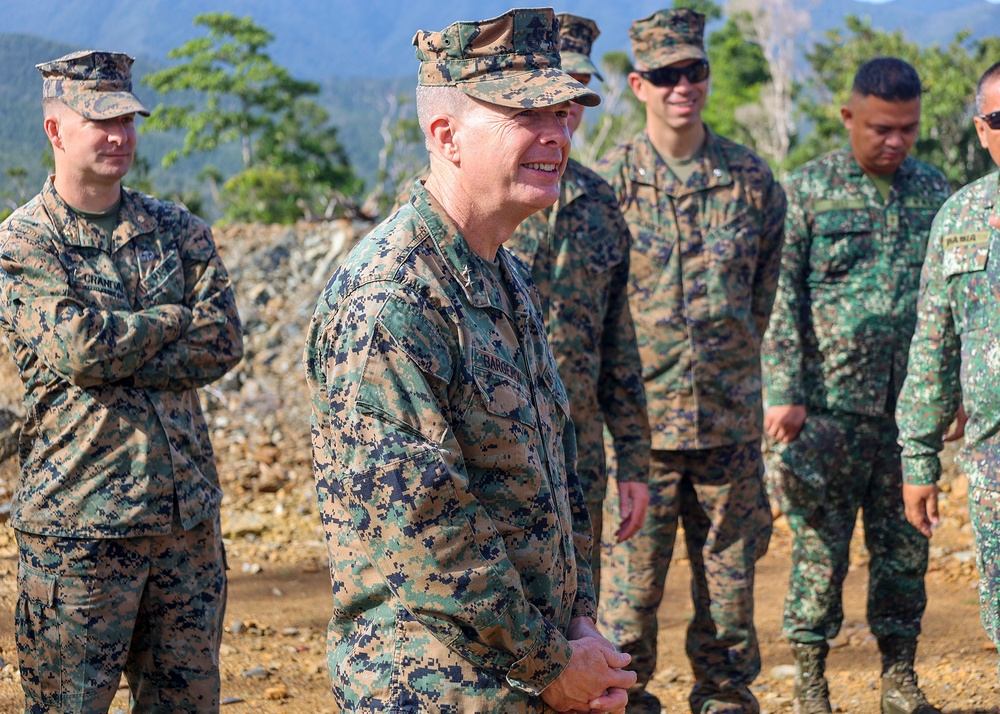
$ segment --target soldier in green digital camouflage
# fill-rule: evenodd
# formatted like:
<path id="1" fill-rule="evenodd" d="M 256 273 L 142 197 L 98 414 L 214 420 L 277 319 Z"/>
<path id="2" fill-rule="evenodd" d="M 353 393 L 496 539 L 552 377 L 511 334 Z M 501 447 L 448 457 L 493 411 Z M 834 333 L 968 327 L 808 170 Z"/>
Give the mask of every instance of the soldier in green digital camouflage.
<path id="1" fill-rule="evenodd" d="M 327 645 L 334 696 L 341 712 L 409 711 L 427 713 L 590 711 L 623 712 L 634 673 L 621 669 L 629 662 L 594 628 L 595 598 L 588 561 L 593 535 L 576 469 L 576 445 L 566 392 L 546 340 L 539 300 L 526 266 L 501 247 L 522 220 L 556 201 L 569 150 L 569 102 L 595 106 L 600 98 L 559 69 L 557 23 L 551 10 L 518 9 L 488 21 L 455 23 L 441 32 L 418 31 L 414 39 L 420 66 L 415 106 L 430 156 L 430 176 L 413 186 L 410 199 L 360 242 L 334 275 L 316 305 L 304 356 L 313 409 L 312 434 L 317 491 L 330 554 L 334 602 Z"/>
<path id="2" fill-rule="evenodd" d="M 957 414 L 961 425 L 967 412 L 968 420 L 958 461 L 969 480 L 969 509 L 976 545 L 982 623 L 994 644 L 1000 646 L 1000 386 L 996 377 L 1000 343 L 1000 317 L 997 312 L 1000 276 L 1000 174 L 993 172 L 959 190 L 939 211 L 932 227 L 921 279 L 917 324 L 910 347 L 907 374 L 896 409 L 902 455 L 903 491 L 907 519 L 928 538 L 938 520 L 936 481 L 942 476 L 938 455 L 946 429 Z M 1000 63 L 995 63 L 982 76 L 977 86 L 975 126 L 981 142 L 1000 167 Z"/>
<path id="3" fill-rule="evenodd" d="M 596 170 L 612 185 L 632 234 L 629 297 L 641 357 L 652 437 L 650 503 L 644 527 L 630 540 L 614 547 L 605 567 L 599 623 L 610 639 L 632 656 L 639 683 L 630 691 L 630 714 L 660 713 L 660 702 L 645 688 L 656 669 L 657 615 L 680 521 L 683 525 L 692 574 L 693 617 L 685 646 L 696 678 L 688 701 L 693 712 L 757 713 L 760 708 L 749 686 L 760 671 L 760 654 L 753 622 L 754 563 L 767 551 L 772 519 L 762 481 L 760 338 L 766 328 L 777 283 L 785 207 L 784 194 L 765 162 L 747 149 L 709 131 L 700 117 L 708 94 L 710 71 L 703 45 L 704 16 L 689 9 L 662 10 L 632 24 L 630 32 L 637 70 L 629 74 L 630 87 L 646 108 L 646 130 L 603 157 Z"/>
<path id="4" fill-rule="evenodd" d="M 506 247 L 528 264 L 540 296 L 549 342 L 568 393 L 577 444 L 577 471 L 584 490 L 595 536 L 591 560 L 595 590 L 599 593 L 600 545 L 607 476 L 603 431 L 605 423 L 612 434 L 617 463 L 619 518 L 614 536 L 619 542 L 633 536 L 643 522 L 648 501 L 646 482 L 649 463 L 650 435 L 635 333 L 627 299 L 630 235 L 612 190 L 604 180 L 572 158 L 568 162 L 560 184 L 559 197 L 553 207 L 540 210 L 520 224 Z M 591 46 L 599 31 L 594 21 L 569 14 L 559 14 L 562 70 L 586 86 L 599 72 L 590 59 Z M 582 120 L 583 105 L 572 103 L 569 109 L 569 129 L 571 137 Z"/>
<path id="5" fill-rule="evenodd" d="M 794 535 L 791 578 L 785 604 L 783 632 L 791 643 L 797 666 L 794 697 L 797 712 L 831 712 L 825 669 L 828 640 L 836 636 L 843 621 L 842 589 L 849 563 L 849 546 L 859 507 L 862 511 L 870 560 L 867 616 L 882 656 L 882 711 L 886 714 L 928 714 L 939 711 L 928 703 L 917 684 L 913 663 L 926 599 L 924 583 L 928 551 L 926 538 L 906 522 L 901 497 L 901 470 L 894 411 L 906 371 L 907 352 L 915 324 L 918 281 L 932 218 L 949 193 L 948 183 L 939 170 L 908 156 L 919 130 L 921 82 L 914 69 L 899 58 L 879 58 L 863 64 L 855 76 L 850 99 L 841 111 L 850 143 L 793 171 L 784 184 L 789 201 L 779 291 L 764 347 L 766 395 L 765 429 L 776 440 L 775 469 L 785 501 L 783 507 Z"/>
<path id="6" fill-rule="evenodd" d="M 219 654 L 226 594 L 226 566 L 218 519 L 222 493 L 197 389 L 222 376 L 242 358 L 242 336 L 232 288 L 208 226 L 182 208 L 121 186 L 136 149 L 135 113 L 148 114 L 132 92 L 130 56 L 88 50 L 42 64 L 44 128 L 54 151 L 55 171 L 39 194 L 0 225 L 0 319 L 23 381 L 26 418 L 20 437 L 20 478 L 11 513 L 19 549 L 16 633 L 26 712 L 107 712 L 125 671 L 137 712 L 217 712 L 219 707 Z"/>

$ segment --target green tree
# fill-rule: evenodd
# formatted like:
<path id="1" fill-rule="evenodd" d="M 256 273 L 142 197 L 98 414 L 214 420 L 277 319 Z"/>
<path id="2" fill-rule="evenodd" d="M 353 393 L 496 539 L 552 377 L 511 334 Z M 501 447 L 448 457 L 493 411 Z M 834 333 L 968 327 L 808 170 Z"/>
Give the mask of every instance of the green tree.
<path id="1" fill-rule="evenodd" d="M 311 98 L 319 94 L 318 85 L 293 79 L 287 70 L 275 64 L 264 50 L 274 39 L 272 34 L 248 17 L 238 18 L 229 13 L 208 13 L 195 16 L 194 24 L 208 29 L 208 36 L 194 39 L 171 51 L 168 56 L 186 62 L 146 76 L 143 81 L 158 92 L 194 92 L 204 96 L 203 104 L 157 105 L 142 130 L 184 130 L 183 148 L 166 153 L 162 163 L 168 167 L 182 156 L 215 150 L 224 143 L 239 143 L 243 169 L 223 183 L 219 194 L 224 216 L 227 220 L 289 223 L 305 215 L 327 213 L 332 194 L 358 192 L 361 183 L 353 173 L 327 112 Z"/>
<path id="2" fill-rule="evenodd" d="M 987 173 L 993 167 L 988 155 L 980 146 L 972 122 L 975 85 L 983 70 L 991 64 L 1000 53 L 1000 39 L 994 36 L 972 41 L 968 32 L 961 32 L 945 47 L 937 45 L 922 47 L 906 39 L 901 31 L 889 33 L 873 29 L 868 20 L 848 15 L 843 29 L 828 30 L 806 55 L 814 74 L 799 102 L 800 110 L 813 127 L 812 132 L 793 154 L 793 165 L 797 165 L 843 144 L 848 139 L 840 117 L 840 108 L 849 98 L 853 77 L 859 66 L 869 59 L 881 56 L 896 56 L 912 64 L 920 73 L 923 86 L 921 127 L 913 154 L 945 172 L 954 189 Z"/>
<path id="3" fill-rule="evenodd" d="M 762 90 L 770 79 L 768 65 L 760 46 L 747 40 L 740 27 L 740 16 L 734 15 L 727 18 L 723 27 L 710 33 L 706 43 L 706 50 L 712 69 L 711 85 L 712 93 L 703 113 L 704 120 L 716 133 L 744 144 L 753 149 L 757 149 L 753 135 L 738 117 L 742 108 L 759 104 Z"/>

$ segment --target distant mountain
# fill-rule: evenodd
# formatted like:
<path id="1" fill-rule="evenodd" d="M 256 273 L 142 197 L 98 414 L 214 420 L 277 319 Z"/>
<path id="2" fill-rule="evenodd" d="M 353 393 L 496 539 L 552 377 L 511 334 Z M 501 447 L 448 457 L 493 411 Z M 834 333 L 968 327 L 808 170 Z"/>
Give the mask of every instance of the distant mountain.
<path id="1" fill-rule="evenodd" d="M 41 159 L 50 152 L 41 128 L 40 79 L 32 65 L 80 48 L 115 49 L 135 55 L 137 78 L 168 65 L 167 51 L 204 32 L 193 25 L 193 17 L 204 11 L 228 11 L 241 16 L 249 15 L 275 35 L 270 55 L 296 77 L 316 81 L 323 87 L 319 101 L 329 112 L 357 174 L 370 181 L 375 173 L 381 139 L 377 131 L 388 95 L 411 94 L 417 68 L 410 42 L 417 29 L 441 29 L 457 19 L 483 18 L 503 13 L 511 6 L 541 5 L 537 0 L 304 0 L 293 2 L 269 0 L 89 0 L 85 2 L 0 0 L 0 30 L 9 34 L 0 34 L 0 66 L 5 67 L 5 80 L 0 85 L 0 191 L 19 181 L 5 175 L 10 168 L 27 168 L 29 176 L 21 182 L 31 196 L 46 174 Z M 922 44 L 949 42 L 962 28 L 972 31 L 974 37 L 1000 31 L 1000 5 L 981 0 L 897 0 L 882 4 L 845 0 L 795 0 L 812 8 L 812 30 L 798 41 L 804 50 L 825 30 L 842 26 L 845 14 L 867 15 L 877 29 L 903 29 L 907 37 Z M 572 0 L 557 8 L 594 18 L 603 30 L 593 50 L 599 56 L 613 50 L 629 50 L 628 23 L 671 4 L 671 0 Z M 163 192 L 196 186 L 198 172 L 209 161 L 228 171 L 239 163 L 231 146 L 209 157 L 199 156 L 185 159 L 168 172 L 158 168 L 161 155 L 179 144 L 178 136 L 145 133 L 140 140 L 140 155 L 149 161 L 153 183 Z M 141 84 L 136 92 L 152 107 L 160 100 Z"/>
<path id="2" fill-rule="evenodd" d="M 456 20 L 497 16 L 513 6 L 538 6 L 539 0 L 303 0 L 289 2 L 270 0 L 92 0 L 83 3 L 58 0 L 0 0 L 3 32 L 30 34 L 83 47 L 113 49 L 164 60 L 168 51 L 202 32 L 191 23 L 197 14 L 210 11 L 227 11 L 240 16 L 249 15 L 277 37 L 271 48 L 273 58 L 300 78 L 318 80 L 363 76 L 413 76 L 417 70 L 410 41 L 418 29 L 438 30 Z M 981 0 L 899 0 L 882 4 L 845 0 L 798 0 L 804 6 L 812 6 L 813 34 L 841 25 L 845 14 L 869 15 L 875 27 L 886 30 L 903 29 L 907 37 L 922 44 L 948 41 L 961 29 L 971 30 L 974 36 L 1000 31 L 1000 6 Z M 611 50 L 628 49 L 627 27 L 631 21 L 672 4 L 670 0 L 628 0 L 619 3 L 606 0 L 571 0 L 555 8 L 594 18 L 603 31 L 594 48 L 598 56 Z M 803 46 L 810 44 L 811 37 L 802 37 Z"/>

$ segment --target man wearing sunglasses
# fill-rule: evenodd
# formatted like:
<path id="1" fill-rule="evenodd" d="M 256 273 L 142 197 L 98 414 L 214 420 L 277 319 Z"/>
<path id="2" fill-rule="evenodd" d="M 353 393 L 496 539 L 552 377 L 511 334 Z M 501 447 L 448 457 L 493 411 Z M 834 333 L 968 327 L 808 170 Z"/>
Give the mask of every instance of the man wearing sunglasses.
<path id="1" fill-rule="evenodd" d="M 903 496 L 908 520 L 928 538 L 938 520 L 936 483 L 942 473 L 938 457 L 943 435 L 963 405 L 969 417 L 958 461 L 969 480 L 969 509 L 976 543 L 982 623 L 994 644 L 1000 645 L 1000 422 L 1000 390 L 995 359 L 1000 352 L 1000 328 L 996 308 L 996 293 L 1000 280 L 1000 206 L 998 199 L 998 172 L 994 172 L 960 189 L 939 211 L 932 228 L 922 275 L 917 327 L 910 347 L 908 370 L 896 411 L 903 451 Z M 977 86 L 975 126 L 982 146 L 988 150 L 994 163 L 1000 166 L 1000 61 L 984 72 Z"/>
<path id="2" fill-rule="evenodd" d="M 927 702 L 914 675 L 914 658 L 926 600 L 924 582 L 928 553 L 927 539 L 907 523 L 902 501 L 900 456 L 894 412 L 906 370 L 908 349 L 915 325 L 919 278 L 932 218 L 949 194 L 948 182 L 939 170 L 908 156 L 919 132 L 922 84 L 914 68 L 898 58 L 876 58 L 857 70 L 848 103 L 840 109 L 849 143 L 800 167 L 784 182 L 789 202 L 778 295 L 763 349 L 768 406 L 764 426 L 777 442 L 775 475 L 780 479 L 784 510 L 793 533 L 792 569 L 783 618 L 783 633 L 790 642 L 796 662 L 795 705 L 804 714 L 832 711 L 824 672 L 829 640 L 837 635 L 843 620 L 842 591 L 849 564 L 849 547 L 859 508 L 863 515 L 866 545 L 870 554 L 867 616 L 882 658 L 881 711 L 885 714 L 932 714 L 939 711 Z"/>
<path id="3" fill-rule="evenodd" d="M 630 32 L 637 70 L 628 75 L 632 91 L 646 105 L 646 128 L 603 158 L 596 169 L 612 184 L 632 233 L 629 297 L 642 361 L 652 437 L 649 508 L 644 526 L 636 536 L 614 548 L 605 568 L 600 617 L 605 634 L 630 655 L 639 680 L 629 693 L 629 714 L 661 711 L 659 700 L 645 688 L 656 669 L 657 613 L 680 519 L 683 523 L 693 582 L 694 617 L 687 632 L 687 650 L 696 677 L 689 701 L 692 712 L 756 714 L 760 708 L 749 687 L 761 669 L 753 618 L 754 563 L 767 551 L 772 517 L 762 483 L 760 338 L 767 325 L 777 283 L 785 208 L 784 194 L 765 162 L 743 147 L 711 132 L 700 119 L 708 95 L 710 71 L 703 45 L 704 16 L 689 9 L 662 10 L 632 24 Z"/>

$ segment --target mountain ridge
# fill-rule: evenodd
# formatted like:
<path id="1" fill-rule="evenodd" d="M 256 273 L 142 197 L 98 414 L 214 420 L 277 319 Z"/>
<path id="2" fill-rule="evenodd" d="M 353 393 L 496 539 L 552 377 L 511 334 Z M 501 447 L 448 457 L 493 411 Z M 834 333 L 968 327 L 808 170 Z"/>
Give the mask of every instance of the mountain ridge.
<path id="1" fill-rule="evenodd" d="M 204 0 L 92 0 L 86 3 L 66 3 L 61 0 L 0 0 L 4 32 L 29 34 L 78 46 L 119 50 L 137 56 L 148 56 L 166 62 L 167 51 L 205 32 L 192 24 L 195 16 L 206 11 L 230 12 L 239 16 L 248 15 L 276 36 L 269 50 L 273 58 L 299 78 L 317 80 L 335 77 L 414 75 L 417 70 L 410 41 L 418 29 L 439 30 L 456 20 L 497 16 L 513 6 L 537 6 L 539 1 L 497 0 L 407 0 L 369 0 L 365 2 L 305 0 L 294 3 L 276 3 L 271 0 L 215 0 L 208 9 Z M 804 47 L 825 30 L 842 25 L 845 14 L 870 16 L 873 26 L 885 30 L 903 29 L 908 38 L 922 44 L 947 42 L 961 29 L 968 29 L 974 37 L 985 35 L 987 28 L 1000 28 L 1000 6 L 983 0 L 900 0 L 879 4 L 848 0 L 822 0 L 799 3 L 812 6 L 812 30 L 801 42 Z M 574 0 L 556 8 L 595 19 L 602 30 L 593 50 L 598 57 L 611 50 L 628 50 L 627 28 L 631 21 L 670 4 L 667 0 L 632 0 L 627 3 L 609 3 L 604 0 Z"/>

